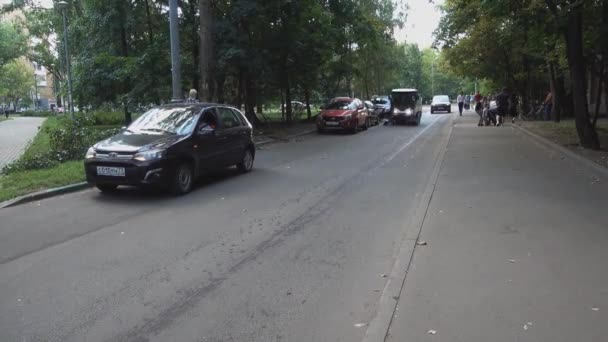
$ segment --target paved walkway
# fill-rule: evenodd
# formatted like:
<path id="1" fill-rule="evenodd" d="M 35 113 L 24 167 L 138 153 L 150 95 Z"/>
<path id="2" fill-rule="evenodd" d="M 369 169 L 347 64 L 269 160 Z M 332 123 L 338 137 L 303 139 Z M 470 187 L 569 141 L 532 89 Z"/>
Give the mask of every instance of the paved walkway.
<path id="1" fill-rule="evenodd" d="M 0 122 L 0 170 L 6 165 L 19 158 L 35 135 L 37 134 L 39 126 L 44 122 L 45 118 L 21 117 L 14 117 L 10 120 Z"/>
<path id="2" fill-rule="evenodd" d="M 606 174 L 582 164 L 528 137 L 508 124 L 504 127 L 476 127 L 477 116 L 469 112 L 463 117 L 455 116 L 453 132 L 419 238 L 429 244 L 416 248 L 386 341 L 461 341 L 472 342 L 553 341 L 606 341 L 608 330 L 608 180 Z"/>

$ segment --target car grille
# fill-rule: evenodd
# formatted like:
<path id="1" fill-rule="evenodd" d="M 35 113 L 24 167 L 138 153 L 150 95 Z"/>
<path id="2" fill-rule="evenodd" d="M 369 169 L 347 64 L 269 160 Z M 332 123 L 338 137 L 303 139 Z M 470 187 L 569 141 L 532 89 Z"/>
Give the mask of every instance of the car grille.
<path id="1" fill-rule="evenodd" d="M 104 152 L 98 152 L 96 153 L 96 157 L 97 159 L 116 160 L 129 160 L 133 159 L 134 155 L 133 153 L 124 153 L 112 152 L 108 152 L 102 151 Z"/>
<path id="2" fill-rule="evenodd" d="M 324 116 L 324 120 L 327 121 L 340 121 L 344 118 L 341 117 L 338 117 Z"/>

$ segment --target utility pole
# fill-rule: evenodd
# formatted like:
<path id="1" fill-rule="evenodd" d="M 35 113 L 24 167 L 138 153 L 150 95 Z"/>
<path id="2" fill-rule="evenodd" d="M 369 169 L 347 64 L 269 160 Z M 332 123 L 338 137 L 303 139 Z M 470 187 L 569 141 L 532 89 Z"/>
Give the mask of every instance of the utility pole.
<path id="1" fill-rule="evenodd" d="M 169 0 L 170 28 L 171 65 L 172 73 L 172 101 L 177 101 L 182 99 L 181 78 L 181 67 L 179 45 L 179 37 L 178 14 L 178 0 Z"/>

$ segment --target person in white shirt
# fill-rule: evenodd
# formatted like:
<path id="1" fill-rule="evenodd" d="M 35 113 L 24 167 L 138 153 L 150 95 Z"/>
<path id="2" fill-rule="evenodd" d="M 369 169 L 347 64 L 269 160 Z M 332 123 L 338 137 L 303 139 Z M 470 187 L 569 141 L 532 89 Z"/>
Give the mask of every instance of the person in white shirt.
<path id="1" fill-rule="evenodd" d="M 462 116 L 464 104 L 464 97 L 461 92 L 458 96 L 457 99 L 459 111 L 460 116 Z"/>

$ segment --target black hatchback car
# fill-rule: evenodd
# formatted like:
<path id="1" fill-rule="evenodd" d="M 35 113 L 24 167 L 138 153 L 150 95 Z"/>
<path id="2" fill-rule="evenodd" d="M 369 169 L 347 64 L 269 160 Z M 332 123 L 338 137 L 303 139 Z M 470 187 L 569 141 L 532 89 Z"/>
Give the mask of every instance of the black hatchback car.
<path id="1" fill-rule="evenodd" d="M 255 147 L 252 137 L 252 126 L 241 112 L 235 108 L 219 104 L 197 103 L 177 103 L 154 108 L 146 112 L 120 133 L 96 144 L 87 151 L 84 164 L 88 182 L 105 192 L 112 191 L 120 185 L 154 185 L 161 186 L 176 194 L 184 194 L 191 190 L 195 179 L 203 173 L 236 165 L 241 172 L 249 172 L 252 168 L 255 155 Z"/>

